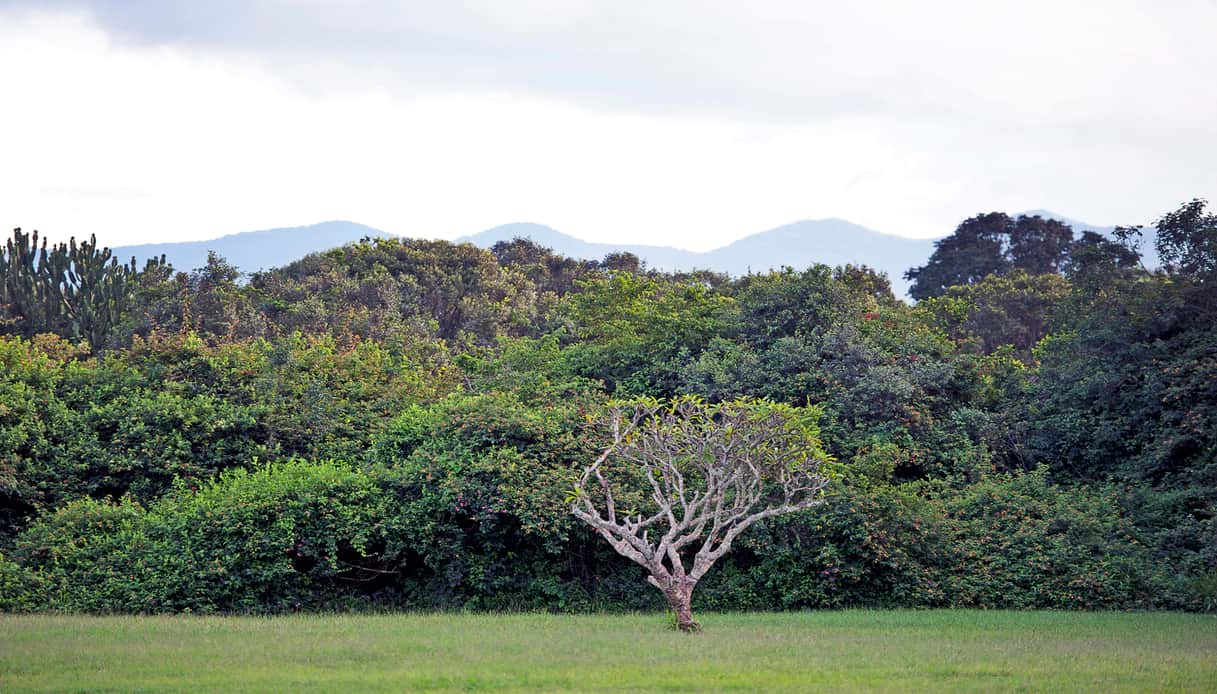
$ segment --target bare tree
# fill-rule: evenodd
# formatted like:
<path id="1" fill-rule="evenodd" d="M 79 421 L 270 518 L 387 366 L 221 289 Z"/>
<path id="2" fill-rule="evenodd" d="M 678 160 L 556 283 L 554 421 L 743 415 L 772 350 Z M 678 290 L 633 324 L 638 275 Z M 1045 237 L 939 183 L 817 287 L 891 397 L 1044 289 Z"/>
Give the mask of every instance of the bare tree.
<path id="1" fill-rule="evenodd" d="M 822 503 L 822 492 L 829 479 L 823 466 L 829 459 L 818 440 L 815 408 L 799 409 L 766 401 L 744 400 L 711 405 L 695 398 L 681 398 L 669 403 L 647 400 L 613 404 L 601 421 L 610 432 L 610 442 L 602 454 L 585 469 L 573 495 L 572 513 L 597 531 L 619 553 L 648 570 L 647 580 L 664 594 L 683 632 L 699 629 L 691 610 L 691 595 L 698 582 L 744 530 L 763 519 L 807 509 Z"/>

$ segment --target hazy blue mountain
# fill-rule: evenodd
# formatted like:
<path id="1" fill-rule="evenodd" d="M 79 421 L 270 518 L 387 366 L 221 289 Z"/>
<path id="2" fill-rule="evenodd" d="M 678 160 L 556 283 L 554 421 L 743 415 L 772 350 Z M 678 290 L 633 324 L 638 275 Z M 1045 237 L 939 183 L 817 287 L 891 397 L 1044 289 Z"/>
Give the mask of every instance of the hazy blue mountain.
<path id="1" fill-rule="evenodd" d="M 388 233 L 357 223 L 346 221 L 328 221 L 307 226 L 280 228 L 231 234 L 211 240 L 125 246 L 113 248 L 114 256 L 123 260 L 135 256 L 142 263 L 143 259 L 165 255 L 174 268 L 180 271 L 189 271 L 206 265 L 208 251 L 214 250 L 243 272 L 250 272 L 282 266 L 312 253 L 326 250 L 357 241 L 366 236 L 377 237 L 391 237 Z"/>
<path id="2" fill-rule="evenodd" d="M 567 256 L 589 259 L 600 259 L 609 252 L 629 251 L 644 259 L 649 267 L 666 270 L 710 269 L 737 275 L 789 266 L 800 269 L 817 262 L 830 265 L 863 264 L 888 274 L 897 295 L 904 295 L 908 285 L 902 274 L 911 267 L 923 264 L 933 250 L 933 240 L 908 238 L 885 234 L 839 219 L 800 221 L 748 236 L 718 249 L 701 253 L 667 247 L 630 244 L 590 243 L 540 224 L 508 224 L 459 239 L 487 248 L 500 241 L 522 236 Z"/>
<path id="3" fill-rule="evenodd" d="M 761 272 L 786 266 L 802 269 L 816 262 L 834 266 L 847 264 L 864 265 L 887 274 L 898 297 L 905 294 L 909 284 L 902 276 L 911 267 L 923 265 L 933 251 L 934 239 L 915 239 L 882 233 L 839 219 L 801 220 L 750 236 L 702 255 L 707 266 L 734 274 Z"/>
<path id="4" fill-rule="evenodd" d="M 456 242 L 468 242 L 483 248 L 488 248 L 501 241 L 509 241 L 514 238 L 527 238 L 564 256 L 590 260 L 601 260 L 607 254 L 617 252 L 631 252 L 645 260 L 648 266 L 664 270 L 687 269 L 706 266 L 696 264 L 702 254 L 672 247 L 635 244 L 623 244 L 588 242 L 541 224 L 531 223 L 513 223 L 497 226 L 479 233 L 458 238 Z"/>
<path id="5" fill-rule="evenodd" d="M 666 246 L 589 242 L 540 224 L 520 223 L 502 225 L 456 240 L 488 248 L 499 242 L 521 236 L 569 257 L 597 260 L 612 252 L 631 252 L 644 259 L 649 267 L 665 270 L 708 269 L 738 275 L 789 266 L 800 270 L 814 263 L 866 265 L 887 275 L 897 296 L 905 295 L 909 284 L 902 276 L 911 267 L 923 265 L 934 250 L 934 239 L 914 239 L 886 234 L 840 219 L 802 220 L 748 236 L 709 252 L 695 252 Z M 349 221 L 331 221 L 308 226 L 245 232 L 203 241 L 126 246 L 113 249 L 118 258 L 147 258 L 165 254 L 176 269 L 187 271 L 205 265 L 208 250 L 214 250 L 245 272 L 282 266 L 309 254 L 333 248 L 367 237 L 393 237 L 385 232 Z M 1112 227 L 1095 227 L 1042 209 L 1022 213 L 1053 218 L 1070 224 L 1077 233 L 1089 229 L 1110 237 Z M 1147 229 L 1142 247 L 1148 267 L 1158 263 L 1152 248 L 1152 229 Z"/>

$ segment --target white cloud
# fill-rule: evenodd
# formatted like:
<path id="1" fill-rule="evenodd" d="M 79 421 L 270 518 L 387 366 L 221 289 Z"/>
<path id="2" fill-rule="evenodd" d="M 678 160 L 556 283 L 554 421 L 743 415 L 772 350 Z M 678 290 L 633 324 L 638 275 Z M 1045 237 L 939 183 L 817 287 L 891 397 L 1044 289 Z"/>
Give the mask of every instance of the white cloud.
<path id="1" fill-rule="evenodd" d="M 40 228 L 54 236 L 96 234 L 110 245 L 156 240 L 204 238 L 234 231 L 345 218 L 408 235 L 452 237 L 508 221 L 539 221 L 586 238 L 657 242 L 703 250 L 796 218 L 838 216 L 893 233 L 937 236 L 977 210 L 1047 208 L 1096 223 L 1139 223 L 1195 195 L 1217 195 L 1217 92 L 1202 87 L 1217 69 L 1217 50 L 1205 28 L 1217 25 L 1214 4 L 923 4 L 837 5 L 829 12 L 801 3 L 736 4 L 531 2 L 503 11 L 501 3 L 422 3 L 406 7 L 366 0 L 339 12 L 317 3 L 287 9 L 275 3 L 92 3 L 89 12 L 0 12 L 0 90 L 11 97 L 0 130 L 0 223 Z"/>

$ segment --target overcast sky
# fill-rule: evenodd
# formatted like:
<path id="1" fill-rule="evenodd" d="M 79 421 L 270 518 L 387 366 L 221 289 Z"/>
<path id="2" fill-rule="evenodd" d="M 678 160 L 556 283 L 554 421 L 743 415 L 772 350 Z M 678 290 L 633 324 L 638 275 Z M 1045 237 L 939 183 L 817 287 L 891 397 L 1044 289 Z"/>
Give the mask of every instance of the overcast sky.
<path id="1" fill-rule="evenodd" d="M 451 238 L 515 220 L 541 222 L 589 240 L 661 243 L 702 250 L 796 219 L 840 217 L 889 233 L 926 237 L 947 234 L 961 219 L 981 211 L 1045 208 L 1095 224 L 1143 223 L 1195 196 L 1217 198 L 1217 0 L 1134 2 L 748 2 L 591 0 L 468 2 L 212 0 L 0 1 L 0 222 L 62 237 L 95 233 L 106 245 L 207 238 L 238 231 L 348 219 L 404 235 Z"/>

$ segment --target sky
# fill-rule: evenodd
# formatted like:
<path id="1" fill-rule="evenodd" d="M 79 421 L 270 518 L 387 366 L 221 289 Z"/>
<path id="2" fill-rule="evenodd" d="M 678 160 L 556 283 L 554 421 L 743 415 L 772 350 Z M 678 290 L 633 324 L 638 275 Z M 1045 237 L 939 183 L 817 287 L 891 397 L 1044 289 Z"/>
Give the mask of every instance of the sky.
<path id="1" fill-rule="evenodd" d="M 948 234 L 960 220 L 982 211 L 1046 209 L 1096 225 L 1146 223 L 1195 196 L 1217 200 L 1217 0 L 958 2 L 526 0 L 420 2 L 281 0 L 0 0 L 0 224 L 39 230 L 55 239 L 93 234 L 105 245 L 204 239 L 241 231 L 346 219 L 402 235 L 450 239 L 508 222 L 539 222 L 591 241 L 658 243 L 702 251 L 798 219 L 842 218 L 888 233 L 925 238 Z"/>

